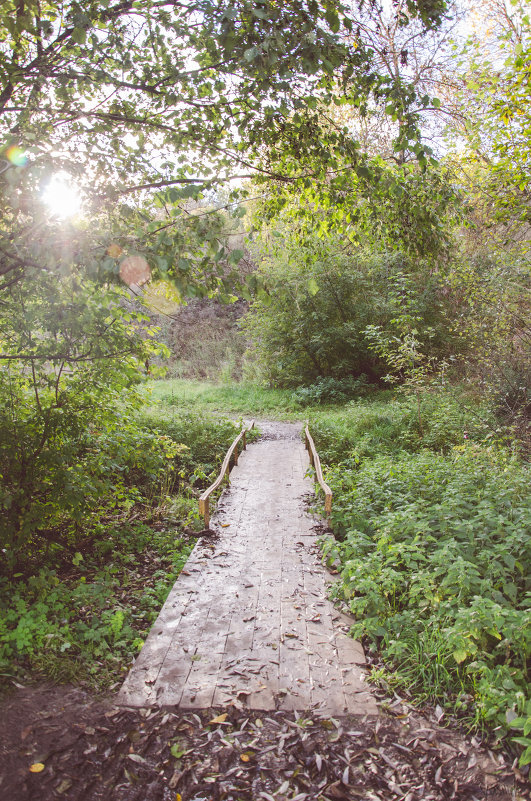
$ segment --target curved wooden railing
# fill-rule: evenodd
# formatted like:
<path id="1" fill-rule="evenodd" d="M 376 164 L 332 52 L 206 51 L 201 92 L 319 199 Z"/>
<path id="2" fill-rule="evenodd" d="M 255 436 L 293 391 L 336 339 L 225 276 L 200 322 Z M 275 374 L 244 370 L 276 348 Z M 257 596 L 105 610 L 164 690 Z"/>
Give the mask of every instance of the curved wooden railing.
<path id="1" fill-rule="evenodd" d="M 330 522 L 332 503 L 332 492 L 330 488 L 324 481 L 320 460 L 312 437 L 309 431 L 308 425 L 305 426 L 305 444 L 309 454 L 310 461 L 315 470 L 317 481 L 324 493 L 325 497 L 325 510 L 328 522 Z"/>
<path id="2" fill-rule="evenodd" d="M 227 452 L 223 462 L 219 476 L 201 495 L 199 499 L 199 514 L 203 516 L 204 520 L 205 528 L 209 528 L 210 519 L 209 500 L 211 493 L 219 487 L 225 478 L 229 479 L 231 458 L 234 457 L 234 464 L 238 464 L 238 445 L 242 439 L 243 441 L 242 451 L 246 449 L 246 435 L 254 426 L 254 421 L 252 421 L 249 426 L 243 429 L 233 442 Z"/>

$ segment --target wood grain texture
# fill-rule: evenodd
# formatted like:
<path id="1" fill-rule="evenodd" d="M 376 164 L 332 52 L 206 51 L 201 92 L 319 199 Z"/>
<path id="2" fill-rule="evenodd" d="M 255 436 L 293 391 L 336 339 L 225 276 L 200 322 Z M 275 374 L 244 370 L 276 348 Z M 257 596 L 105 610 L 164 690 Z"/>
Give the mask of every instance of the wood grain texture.
<path id="1" fill-rule="evenodd" d="M 377 714 L 376 704 L 366 685 L 363 648 L 345 634 L 353 620 L 337 612 L 326 596 L 330 577 L 321 562 L 314 529 L 316 520 L 307 513 L 304 498 L 312 491 L 312 482 L 306 475 L 308 458 L 297 429 L 283 424 L 284 438 L 251 444 L 231 473 L 231 487 L 222 494 L 211 526 L 218 535 L 203 538 L 196 546 L 162 610 L 120 692 L 119 702 L 128 706 L 178 705 L 183 708 L 202 708 L 237 701 L 253 709 L 276 709 L 313 710 L 329 714 Z"/>

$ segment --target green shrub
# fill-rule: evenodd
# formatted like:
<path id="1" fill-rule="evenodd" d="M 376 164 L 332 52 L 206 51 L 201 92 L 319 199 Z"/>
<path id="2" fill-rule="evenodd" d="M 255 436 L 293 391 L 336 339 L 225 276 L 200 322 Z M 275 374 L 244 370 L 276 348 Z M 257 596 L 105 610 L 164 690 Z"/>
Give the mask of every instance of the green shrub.
<path id="1" fill-rule="evenodd" d="M 312 411 L 310 421 L 313 436 L 323 461 L 329 464 L 343 463 L 352 466 L 381 454 L 393 454 L 401 451 L 416 452 L 426 448 L 447 454 L 454 446 L 467 442 L 489 442 L 502 439 L 503 434 L 487 409 L 455 393 L 434 391 L 424 394 L 421 405 L 422 421 L 422 433 L 419 429 L 416 400 L 411 397 L 394 397 L 395 392 L 375 392 L 362 400 L 351 401 L 340 410 Z"/>
<path id="2" fill-rule="evenodd" d="M 357 378 L 348 377 L 343 379 L 338 379 L 330 377 L 324 378 L 308 386 L 300 387 L 292 393 L 294 400 L 304 406 L 328 403 L 341 404 L 353 398 L 365 395 L 370 391 L 369 384 L 366 376 L 362 374 Z"/>
<path id="3" fill-rule="evenodd" d="M 6 675 L 29 669 L 54 680 L 84 680 L 102 688 L 121 676 L 141 646 L 167 595 L 185 562 L 194 542 L 185 542 L 170 528 L 162 531 L 140 524 L 115 529 L 102 525 L 99 530 L 93 532 L 94 540 L 83 554 L 76 553 L 69 570 L 56 570 L 44 565 L 32 575 L 0 578 L 0 670 Z M 138 575 L 136 566 L 145 559 L 155 568 L 148 581 Z"/>
<path id="4" fill-rule="evenodd" d="M 250 350 L 262 373 L 275 386 L 287 387 L 310 386 L 328 378 L 343 381 L 347 376 L 355 379 L 364 374 L 369 381 L 377 384 L 388 372 L 387 361 L 373 350 L 366 330 L 375 326 L 387 331 L 394 330 L 391 324 L 403 308 L 404 285 L 409 286 L 410 310 L 414 314 L 420 339 L 426 343 L 428 357 L 438 357 L 460 352 L 461 342 L 450 325 L 447 293 L 443 292 L 439 275 L 430 263 L 412 259 L 403 253 L 367 251 L 357 246 L 349 246 L 343 237 L 309 238 L 303 241 L 286 233 L 276 246 L 269 239 L 260 270 L 269 289 L 268 296 L 259 295 L 252 302 L 249 313 L 241 324 L 250 341 Z"/>
<path id="5" fill-rule="evenodd" d="M 178 472 L 187 480 L 199 472 L 210 474 L 220 463 L 230 445 L 241 429 L 240 425 L 223 418 L 215 417 L 206 413 L 179 410 L 169 413 L 163 409 L 152 408 L 149 413 L 144 412 L 138 418 L 139 423 L 147 434 L 152 437 L 165 437 L 186 447 L 178 453 Z"/>
<path id="6" fill-rule="evenodd" d="M 357 468 L 336 467 L 327 475 L 334 494 L 333 526 L 342 541 L 329 540 L 325 548 L 341 560 L 341 581 L 338 589 L 357 618 L 353 633 L 379 645 L 386 660 L 395 666 L 399 680 L 423 696 L 441 698 L 450 691 L 459 709 L 459 698 L 468 693 L 475 698 L 474 721 L 506 726 L 506 710 L 515 709 L 527 685 L 526 662 L 531 650 L 530 591 L 531 548 L 528 536 L 531 522 L 527 471 L 503 451 L 469 442 L 453 448 L 448 455 L 425 450 L 412 454 L 403 450 L 365 460 Z"/>

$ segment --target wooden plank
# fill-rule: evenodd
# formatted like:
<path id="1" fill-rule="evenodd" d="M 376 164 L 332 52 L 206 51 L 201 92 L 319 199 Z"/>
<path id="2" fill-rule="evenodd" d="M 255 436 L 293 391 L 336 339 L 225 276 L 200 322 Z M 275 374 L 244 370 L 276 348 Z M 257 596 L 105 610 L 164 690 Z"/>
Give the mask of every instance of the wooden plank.
<path id="1" fill-rule="evenodd" d="M 248 450 L 247 456 L 231 474 L 231 492 L 224 494 L 214 520 L 218 537 L 206 537 L 195 547 L 124 686 L 121 701 L 133 706 L 176 705 L 186 708 L 222 707 L 234 700 L 252 709 L 272 710 L 277 708 L 340 715 L 347 709 L 357 714 L 373 714 L 376 708 L 362 674 L 363 649 L 345 634 L 352 620 L 338 616 L 326 595 L 326 573 L 315 547 L 314 519 L 307 515 L 300 500 L 312 485 L 305 476 L 307 458 L 302 443 L 293 440 L 260 442 Z M 332 616 L 340 618 L 334 627 Z"/>

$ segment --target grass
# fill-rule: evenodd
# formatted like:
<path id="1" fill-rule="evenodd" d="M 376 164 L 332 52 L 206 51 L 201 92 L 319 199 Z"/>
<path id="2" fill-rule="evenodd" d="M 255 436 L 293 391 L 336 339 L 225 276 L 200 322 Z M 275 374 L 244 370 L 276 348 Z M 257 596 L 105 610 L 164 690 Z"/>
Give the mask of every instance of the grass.
<path id="1" fill-rule="evenodd" d="M 203 381 L 190 381 L 182 379 L 159 380 L 150 384 L 151 397 L 165 406 L 186 410 L 212 412 L 249 417 L 271 415 L 280 419 L 303 419 L 306 415 L 306 411 L 294 397 L 290 390 L 272 389 L 250 383 L 219 384 Z"/>

